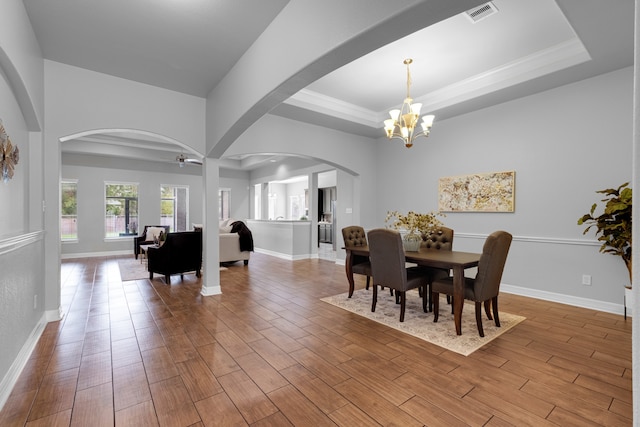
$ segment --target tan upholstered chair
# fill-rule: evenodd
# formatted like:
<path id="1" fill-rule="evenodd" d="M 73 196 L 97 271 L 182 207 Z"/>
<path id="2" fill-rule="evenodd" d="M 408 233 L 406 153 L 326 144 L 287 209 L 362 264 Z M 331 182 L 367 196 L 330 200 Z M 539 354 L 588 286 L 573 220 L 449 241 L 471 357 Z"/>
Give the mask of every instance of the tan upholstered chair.
<path id="1" fill-rule="evenodd" d="M 349 282 L 349 297 L 351 297 L 354 291 L 353 273 L 367 276 L 366 277 L 366 289 L 369 289 L 370 279 L 372 275 L 370 262 L 368 257 L 360 255 L 351 255 L 350 260 L 351 265 L 345 265 L 347 273 L 347 277 Z M 349 226 L 342 229 L 342 233 L 345 247 L 346 249 L 354 247 L 367 246 L 367 240 L 364 228 L 360 226 Z"/>
<path id="2" fill-rule="evenodd" d="M 513 235 L 505 231 L 497 231 L 488 236 L 484 244 L 475 279 L 465 278 L 464 298 L 475 302 L 475 312 L 478 331 L 480 336 L 484 336 L 482 321 L 482 303 L 484 305 L 487 316 L 491 321 L 492 317 L 489 308 L 490 304 L 493 309 L 493 316 L 496 326 L 500 326 L 498 311 L 498 297 L 501 279 Z M 435 279 L 431 284 L 434 312 L 434 322 L 438 321 L 439 293 L 453 295 L 453 277 Z"/>
<path id="3" fill-rule="evenodd" d="M 423 241 L 420 246 L 429 249 L 443 250 L 452 251 L 453 244 L 454 230 L 446 227 L 439 227 L 439 228 L 430 233 L 423 236 Z M 451 272 L 447 269 L 440 269 L 438 268 L 422 267 L 430 273 L 429 286 L 435 280 L 448 277 Z M 432 312 L 432 301 L 431 294 L 429 291 L 428 296 L 428 310 Z"/>
<path id="4" fill-rule="evenodd" d="M 368 234 L 370 258 L 373 276 L 373 298 L 371 311 L 375 312 L 377 300 L 377 285 L 395 290 L 396 297 L 399 296 L 401 308 L 400 317 L 400 322 L 404 321 L 406 298 L 406 291 L 416 288 L 423 288 L 422 294 L 424 307 L 424 301 L 427 297 L 426 287 L 428 283 L 429 276 L 426 271 L 418 267 L 406 268 L 405 254 L 401 237 L 398 231 L 387 229 L 373 229 Z"/>

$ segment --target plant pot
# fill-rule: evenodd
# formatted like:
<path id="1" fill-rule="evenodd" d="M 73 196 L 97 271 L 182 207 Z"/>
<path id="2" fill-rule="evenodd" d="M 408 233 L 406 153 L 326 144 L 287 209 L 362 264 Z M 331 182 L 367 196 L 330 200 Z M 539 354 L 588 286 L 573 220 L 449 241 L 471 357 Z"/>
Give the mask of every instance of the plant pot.
<path id="1" fill-rule="evenodd" d="M 409 233 L 403 236 L 403 247 L 406 252 L 419 252 L 420 246 L 422 239 L 420 235 L 415 233 Z"/>

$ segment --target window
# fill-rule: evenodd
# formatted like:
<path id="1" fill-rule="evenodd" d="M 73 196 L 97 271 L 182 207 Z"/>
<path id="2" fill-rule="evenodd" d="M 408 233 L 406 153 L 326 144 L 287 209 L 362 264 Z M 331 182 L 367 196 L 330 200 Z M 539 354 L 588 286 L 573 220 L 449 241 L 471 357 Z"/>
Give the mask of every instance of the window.
<path id="1" fill-rule="evenodd" d="M 304 204 L 300 202 L 301 198 L 298 196 L 289 196 L 289 219 L 299 219 L 303 216 L 304 208 Z M 303 203 L 304 201 L 303 197 L 302 199 Z"/>
<path id="2" fill-rule="evenodd" d="M 219 220 L 229 219 L 230 211 L 229 203 L 230 195 L 230 189 L 226 188 L 223 189 L 219 189 L 218 195 L 219 199 Z"/>
<path id="3" fill-rule="evenodd" d="M 61 198 L 60 225 L 61 241 L 73 241 L 78 239 L 77 231 L 77 180 L 61 180 Z"/>
<path id="4" fill-rule="evenodd" d="M 189 223 L 189 212 L 188 187 L 184 186 L 179 186 L 163 185 L 161 188 L 161 225 L 170 225 L 170 232 L 179 231 L 186 231 Z"/>
<path id="5" fill-rule="evenodd" d="M 105 237 L 110 238 L 126 236 L 137 235 L 138 225 L 138 184 L 124 183 L 105 183 Z"/>

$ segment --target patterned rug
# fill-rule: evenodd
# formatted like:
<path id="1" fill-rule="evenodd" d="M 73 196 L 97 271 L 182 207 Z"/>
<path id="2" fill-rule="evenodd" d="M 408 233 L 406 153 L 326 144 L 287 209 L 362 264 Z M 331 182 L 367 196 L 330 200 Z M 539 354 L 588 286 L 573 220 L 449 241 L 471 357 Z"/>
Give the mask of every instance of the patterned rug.
<path id="1" fill-rule="evenodd" d="M 330 304 L 411 335 L 454 352 L 467 356 L 523 321 L 525 317 L 499 311 L 501 327 L 496 327 L 494 321 L 486 319 L 483 309 L 483 326 L 485 337 L 480 337 L 477 330 L 474 304 L 466 303 L 463 310 L 462 321 L 462 336 L 456 335 L 453 316 L 444 296 L 441 297 L 438 323 L 433 323 L 433 313 L 424 313 L 422 309 L 422 301 L 416 290 L 407 292 L 406 310 L 404 322 L 399 322 L 400 306 L 395 303 L 395 297 L 391 296 L 387 290 L 379 291 L 375 313 L 371 313 L 372 294 L 370 290 L 361 289 L 355 291 L 351 299 L 346 293 L 320 299 Z"/>
<path id="2" fill-rule="evenodd" d="M 131 258 L 122 258 L 118 260 L 118 264 L 122 281 L 126 281 L 149 278 L 149 274 L 147 270 L 147 265 L 146 260 L 136 259 L 132 256 Z"/>
<path id="3" fill-rule="evenodd" d="M 147 264 L 146 260 L 136 259 L 132 257 L 130 258 L 123 258 L 118 260 L 118 264 L 122 281 L 128 281 L 132 280 L 145 279 L 149 277 L 149 273 L 147 270 Z M 221 266 L 219 271 L 227 270 L 226 267 Z M 162 277 L 162 275 L 155 274 L 156 277 Z"/>

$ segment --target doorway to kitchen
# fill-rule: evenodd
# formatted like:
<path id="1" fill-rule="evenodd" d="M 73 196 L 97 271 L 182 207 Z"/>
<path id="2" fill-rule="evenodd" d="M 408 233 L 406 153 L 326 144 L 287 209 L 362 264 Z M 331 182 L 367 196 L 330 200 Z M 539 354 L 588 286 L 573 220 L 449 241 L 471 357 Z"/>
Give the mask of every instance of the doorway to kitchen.
<path id="1" fill-rule="evenodd" d="M 333 244 L 329 243 L 320 243 L 318 249 L 318 258 L 321 259 L 333 261 L 335 262 L 336 258 L 336 252 L 333 248 Z"/>

